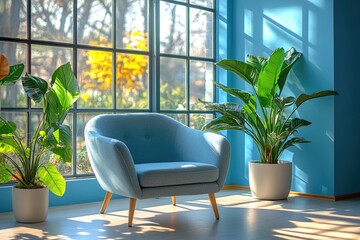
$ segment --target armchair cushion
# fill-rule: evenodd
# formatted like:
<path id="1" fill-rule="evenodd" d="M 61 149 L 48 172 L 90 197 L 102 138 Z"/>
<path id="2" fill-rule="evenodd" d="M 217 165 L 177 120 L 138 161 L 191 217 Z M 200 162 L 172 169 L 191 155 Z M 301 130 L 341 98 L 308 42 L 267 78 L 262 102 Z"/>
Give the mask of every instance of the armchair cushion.
<path id="1" fill-rule="evenodd" d="M 151 163 L 135 164 L 135 166 L 140 185 L 142 187 L 149 187 L 172 186 L 181 185 L 185 184 L 204 183 L 216 182 L 219 177 L 219 169 L 214 165 L 196 162 L 154 162 L 156 163 Z"/>

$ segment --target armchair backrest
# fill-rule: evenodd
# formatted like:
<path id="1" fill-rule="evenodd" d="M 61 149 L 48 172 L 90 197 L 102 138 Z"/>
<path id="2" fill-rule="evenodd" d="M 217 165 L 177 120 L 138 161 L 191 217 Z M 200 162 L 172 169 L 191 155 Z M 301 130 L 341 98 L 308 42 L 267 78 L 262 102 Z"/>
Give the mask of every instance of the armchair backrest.
<path id="1" fill-rule="evenodd" d="M 90 130 L 94 130 L 103 136 L 113 138 L 124 142 L 129 149 L 132 155 L 135 164 L 151 162 L 157 162 L 178 161 L 178 156 L 174 149 L 176 144 L 177 130 L 186 126 L 164 115 L 153 113 L 140 113 L 138 114 L 114 114 L 100 115 L 89 121 L 87 128 Z"/>

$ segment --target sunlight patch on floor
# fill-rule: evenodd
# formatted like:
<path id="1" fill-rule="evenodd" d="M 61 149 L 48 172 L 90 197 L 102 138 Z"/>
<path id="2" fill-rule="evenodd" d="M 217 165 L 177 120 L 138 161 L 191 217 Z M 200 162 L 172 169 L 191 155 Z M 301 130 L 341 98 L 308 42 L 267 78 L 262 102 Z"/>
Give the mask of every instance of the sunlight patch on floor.
<path id="1" fill-rule="evenodd" d="M 60 239 L 67 240 L 71 239 L 66 236 L 62 235 L 49 235 L 49 233 L 45 232 L 42 230 L 35 228 L 19 226 L 20 227 L 14 227 L 12 228 L 10 234 L 7 229 L 0 230 L 0 239 L 33 239 L 33 236 L 35 236 L 40 239 L 40 238 L 49 239 Z"/>
<path id="2" fill-rule="evenodd" d="M 284 228 L 272 230 L 276 233 L 274 236 L 279 237 L 283 239 L 314 239 L 318 240 L 327 239 L 356 239 L 360 230 L 360 226 L 356 224 L 346 221 L 346 217 L 343 216 L 344 220 L 336 220 L 325 218 L 316 218 L 310 217 L 306 218 L 310 221 L 289 221 L 294 224 L 295 228 Z"/>

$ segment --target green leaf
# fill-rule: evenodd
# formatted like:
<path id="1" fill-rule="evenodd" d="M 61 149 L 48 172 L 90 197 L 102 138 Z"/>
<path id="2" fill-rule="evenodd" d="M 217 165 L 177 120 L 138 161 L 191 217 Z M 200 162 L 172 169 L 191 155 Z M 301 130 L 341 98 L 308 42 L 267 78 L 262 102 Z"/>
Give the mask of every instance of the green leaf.
<path id="1" fill-rule="evenodd" d="M 254 86 L 258 78 L 258 70 L 249 64 L 236 60 L 222 60 L 214 64 L 224 69 L 228 70 L 232 72 L 253 86 Z"/>
<path id="2" fill-rule="evenodd" d="M 258 70 L 259 73 L 265 64 L 266 64 L 267 60 L 266 58 L 259 56 L 248 55 L 246 59 L 246 62 L 250 65 Z"/>
<path id="3" fill-rule="evenodd" d="M 288 74 L 290 71 L 293 65 L 299 60 L 302 55 L 302 54 L 296 51 L 295 48 L 292 48 L 286 52 L 284 60 L 285 60 L 281 71 L 278 82 L 280 93 L 281 93 L 284 86 L 286 82 Z"/>
<path id="4" fill-rule="evenodd" d="M 244 123 L 240 121 L 237 121 L 233 119 L 226 116 L 222 116 L 212 120 L 212 121 L 206 124 L 202 127 L 202 130 L 208 130 L 206 131 L 216 132 L 224 130 L 242 130 L 244 127 Z"/>
<path id="5" fill-rule="evenodd" d="M 302 94 L 297 98 L 296 102 L 296 106 L 298 107 L 305 102 L 312 99 L 317 98 L 328 96 L 336 95 L 339 94 L 335 91 L 331 90 L 324 90 L 326 91 L 321 91 L 310 94 L 311 95 L 306 94 Z"/>
<path id="6" fill-rule="evenodd" d="M 284 150 L 290 147 L 296 145 L 294 144 L 305 143 L 310 143 L 310 141 L 308 141 L 303 138 L 293 137 L 295 138 L 292 138 L 286 141 L 287 142 L 283 145 L 282 150 Z"/>
<path id="7" fill-rule="evenodd" d="M 68 63 L 61 66 L 56 70 L 52 76 L 51 88 L 45 97 L 47 103 L 45 111 L 47 127 L 49 127 L 54 124 L 58 125 L 62 124 L 69 110 L 72 106 L 74 102 L 78 99 L 79 95 L 79 87 L 76 79 L 72 71 L 69 63 Z"/>
<path id="8" fill-rule="evenodd" d="M 252 109 L 255 111 L 256 109 L 256 100 L 255 96 L 247 92 L 237 89 L 233 88 L 229 88 L 222 84 L 217 82 L 214 82 L 215 85 L 232 96 L 240 99 L 241 100 Z"/>
<path id="9" fill-rule="evenodd" d="M 72 161 L 72 133 L 70 127 L 66 125 L 62 125 L 58 126 L 54 125 L 48 129 L 46 136 L 43 139 L 43 145 L 46 149 L 50 149 L 56 156 L 56 158 L 57 158 L 64 162 L 68 162 Z"/>
<path id="10" fill-rule="evenodd" d="M 18 64 L 10 66 L 10 70 L 8 75 L 0 81 L 0 83 L 1 85 L 10 86 L 15 84 L 22 74 L 24 70 L 24 64 Z"/>
<path id="11" fill-rule="evenodd" d="M 65 90 L 66 98 L 67 99 L 62 99 L 63 101 L 62 105 L 64 106 L 68 106 L 70 104 L 67 102 L 71 102 L 70 106 L 78 99 L 80 92 L 77 80 L 75 76 L 72 71 L 72 69 L 70 63 L 69 63 L 62 65 L 56 69 L 52 76 L 52 79 L 51 84 L 53 88 L 54 83 L 56 85 L 61 86 L 60 90 Z"/>
<path id="12" fill-rule="evenodd" d="M 275 50 L 269 58 L 267 62 L 262 69 L 259 76 L 256 86 L 257 95 L 258 95 L 260 103 L 264 108 L 269 108 L 277 91 L 278 84 L 278 80 L 284 60 L 284 48 L 280 48 Z"/>
<path id="13" fill-rule="evenodd" d="M 70 127 L 67 125 L 61 124 L 63 125 L 58 126 L 54 125 L 48 130 L 48 139 L 52 145 L 55 144 L 65 145 L 70 146 L 72 145 L 72 133 Z"/>
<path id="14" fill-rule="evenodd" d="M 44 80 L 38 77 L 33 76 L 29 74 L 27 74 L 23 77 L 22 78 L 22 84 L 27 96 L 37 103 L 42 101 L 42 100 L 48 89 L 48 83 Z"/>
<path id="15" fill-rule="evenodd" d="M 52 151 L 55 155 L 55 157 L 64 162 L 71 162 L 72 160 L 73 152 L 71 147 L 63 145 L 64 146 L 59 146 L 52 149 Z"/>
<path id="16" fill-rule="evenodd" d="M 20 150 L 18 145 L 14 139 L 14 137 L 16 129 L 16 125 L 14 122 L 10 121 L 5 121 L 1 119 L 0 120 L 0 153 L 5 153 L 3 154 L 12 153 L 16 150 L 16 151 L 21 154 L 21 150 Z"/>
<path id="17" fill-rule="evenodd" d="M 290 106 L 294 104 L 295 100 L 295 97 L 289 96 L 291 97 L 285 97 L 287 98 L 281 97 L 275 97 L 274 100 L 273 100 L 280 110 L 284 110 L 283 109 Z"/>
<path id="18" fill-rule="evenodd" d="M 64 178 L 63 177 L 54 165 L 50 163 L 49 163 L 39 167 L 38 172 L 39 179 L 42 183 L 48 187 L 51 192 L 58 196 L 63 196 L 65 192 L 66 188 L 66 183 Z"/>
<path id="19" fill-rule="evenodd" d="M 11 166 L 5 162 L 1 163 L 0 161 L 0 183 L 6 183 L 10 181 L 12 176 L 10 172 L 11 172 Z"/>
<path id="20" fill-rule="evenodd" d="M 13 139 L 14 138 L 2 138 L 0 142 L 0 153 L 6 154 L 15 152 L 16 149 L 18 149 L 18 147 L 16 143 Z M 19 152 L 18 150 L 17 152 Z"/>
<path id="21" fill-rule="evenodd" d="M 46 95 L 45 97 L 47 105 L 45 110 L 45 114 L 46 122 L 47 127 L 50 127 L 54 125 L 61 125 L 64 120 L 70 108 L 71 107 L 63 108 L 60 101 L 60 100 L 54 90 L 55 89 L 51 89 Z"/>
<path id="22" fill-rule="evenodd" d="M 238 118 L 241 114 L 242 110 L 242 108 L 239 104 L 233 103 L 228 102 L 219 104 L 220 103 L 216 103 L 204 102 L 200 100 L 203 104 L 204 103 L 206 109 L 210 110 L 215 111 L 223 115 L 234 118 Z"/>
<path id="23" fill-rule="evenodd" d="M 293 135 L 294 131 L 295 131 L 299 128 L 303 126 L 307 126 L 311 124 L 312 123 L 308 121 L 303 119 L 297 118 L 293 118 L 295 119 L 292 119 L 287 129 L 291 135 L 292 133 Z"/>
<path id="24" fill-rule="evenodd" d="M 5 121 L 1 119 L 0 120 L 0 135 L 7 134 L 11 134 L 11 135 L 15 134 L 16 128 L 16 124 L 14 122 L 10 121 Z"/>

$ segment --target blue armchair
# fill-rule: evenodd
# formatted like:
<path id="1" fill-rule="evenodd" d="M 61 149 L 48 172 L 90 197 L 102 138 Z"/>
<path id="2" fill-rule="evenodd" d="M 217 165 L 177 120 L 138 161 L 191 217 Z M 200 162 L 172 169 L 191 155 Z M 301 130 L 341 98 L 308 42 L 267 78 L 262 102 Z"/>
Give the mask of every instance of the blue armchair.
<path id="1" fill-rule="evenodd" d="M 125 196 L 130 198 L 130 204 L 128 222 L 128 226 L 132 226 L 133 218 L 137 199 L 155 198 L 166 196 L 172 196 L 172 204 L 176 204 L 176 196 L 208 193 L 216 219 L 220 219 L 214 194 L 222 189 L 227 173 L 230 155 L 230 145 L 224 136 L 216 134 L 193 129 L 186 126 L 165 115 L 154 113 L 108 114 L 96 116 L 87 123 L 85 129 L 85 135 L 87 151 L 94 173 L 100 185 L 106 192 L 100 213 L 104 213 L 113 193 Z"/>

